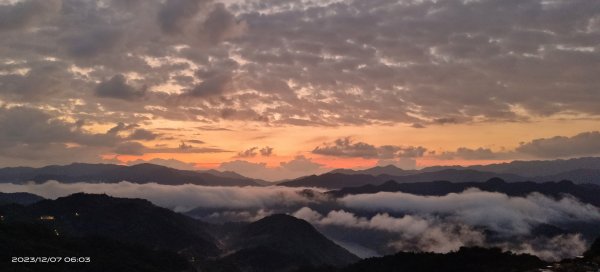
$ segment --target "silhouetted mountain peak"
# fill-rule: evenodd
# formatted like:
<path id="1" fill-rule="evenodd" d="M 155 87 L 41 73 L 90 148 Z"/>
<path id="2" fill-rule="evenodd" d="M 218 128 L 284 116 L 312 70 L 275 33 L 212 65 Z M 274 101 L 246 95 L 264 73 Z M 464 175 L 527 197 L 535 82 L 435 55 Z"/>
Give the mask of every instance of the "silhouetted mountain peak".
<path id="1" fill-rule="evenodd" d="M 506 181 L 500 178 L 496 177 L 489 179 L 484 183 L 491 185 L 501 185 L 506 184 Z"/>
<path id="2" fill-rule="evenodd" d="M 336 169 L 328 173 L 336 173 L 350 175 L 370 175 L 377 176 L 381 175 L 400 176 L 411 174 L 414 174 L 418 172 L 417 170 L 405 170 L 394 165 L 390 164 L 390 165 L 381 166 L 377 166 L 370 168 L 361 170 L 345 169 Z"/>
<path id="3" fill-rule="evenodd" d="M 153 205 L 151 202 L 145 199 L 133 198 L 118 198 L 110 196 L 106 194 L 91 194 L 80 192 L 64 197 L 60 197 L 53 201 L 47 201 L 55 206 L 73 206 L 73 208 L 80 207 L 86 207 L 90 206 L 97 207 L 104 207 L 117 205 L 126 203 L 132 206 L 136 206 L 140 208 L 156 208 L 163 209 Z"/>
<path id="4" fill-rule="evenodd" d="M 592 244 L 588 250 L 588 251 L 585 252 L 585 256 L 588 257 L 600 257 L 600 238 L 597 238 Z"/>
<path id="5" fill-rule="evenodd" d="M 5 220 L 17 222 L 37 222 L 42 217 L 53 218 L 45 222 L 60 232 L 69 233 L 74 236 L 101 236 L 125 242 L 145 245 L 151 248 L 166 249 L 178 251 L 191 251 L 193 256 L 216 256 L 219 252 L 214 239 L 206 230 L 206 224 L 168 209 L 156 206 L 147 200 L 111 197 L 105 194 L 95 194 L 77 193 L 65 197 L 61 197 L 54 200 L 44 200 L 25 207 L 17 211 L 5 214 Z"/>
<path id="6" fill-rule="evenodd" d="M 395 186 L 399 184 L 400 183 L 395 182 L 397 181 L 391 180 L 389 180 L 379 186 L 384 187 L 386 187 Z"/>
<path id="7" fill-rule="evenodd" d="M 301 219 L 285 214 L 275 214 L 266 217 L 250 224 L 246 227 L 244 235 L 248 234 L 251 235 L 261 232 L 268 232 L 271 234 L 279 234 L 288 235 L 292 233 L 301 232 L 316 232 L 315 228 L 307 222 Z"/>
<path id="8" fill-rule="evenodd" d="M 405 170 L 401 168 L 391 164 L 383 166 L 376 166 L 370 169 L 374 169 L 391 170 Z"/>
<path id="9" fill-rule="evenodd" d="M 287 258 L 294 259 L 294 265 L 321 265 L 325 264 L 334 265 L 344 265 L 358 260 L 358 257 L 352 254 L 345 249 L 334 243 L 317 231 L 312 225 L 305 221 L 285 214 L 275 214 L 246 225 L 239 234 L 239 241 L 237 247 L 243 250 L 237 255 L 232 256 L 232 258 L 255 259 L 264 254 L 265 251 L 280 253 L 282 258 Z"/>
<path id="10" fill-rule="evenodd" d="M 564 186 L 571 186 L 576 185 L 570 180 L 562 180 L 558 182 L 559 185 Z"/>
<path id="11" fill-rule="evenodd" d="M 44 198 L 40 196 L 34 194 L 22 192 L 10 193 L 4 193 L 0 192 L 0 205 L 11 204 L 28 205 L 44 200 Z"/>

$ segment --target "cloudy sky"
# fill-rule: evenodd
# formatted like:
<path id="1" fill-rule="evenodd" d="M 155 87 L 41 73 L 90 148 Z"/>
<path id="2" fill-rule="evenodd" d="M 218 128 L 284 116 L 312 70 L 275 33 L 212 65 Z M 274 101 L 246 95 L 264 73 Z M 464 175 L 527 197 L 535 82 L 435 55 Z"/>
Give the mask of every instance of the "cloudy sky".
<path id="1" fill-rule="evenodd" d="M 288 178 L 338 167 L 361 168 L 391 163 L 407 169 L 439 164 L 478 164 L 524 159 L 550 159 L 600 155 L 600 1 L 580 0 L 296 0 L 230 0 L 222 2 L 207 0 L 0 0 L 0 166 L 64 164 L 76 161 L 132 164 L 147 161 L 185 168 L 232 170 L 268 179 Z"/>

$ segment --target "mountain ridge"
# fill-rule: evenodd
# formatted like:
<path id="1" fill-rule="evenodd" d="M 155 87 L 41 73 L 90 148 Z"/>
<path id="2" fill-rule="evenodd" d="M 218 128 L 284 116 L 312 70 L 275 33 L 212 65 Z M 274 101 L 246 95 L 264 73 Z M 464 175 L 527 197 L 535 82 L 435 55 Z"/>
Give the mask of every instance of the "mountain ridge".
<path id="1" fill-rule="evenodd" d="M 148 256 L 155 254 L 146 250 L 160 250 L 173 253 L 188 260 L 191 265 L 210 271 L 222 271 L 222 267 L 230 267 L 233 263 L 232 272 L 247 269 L 254 271 L 283 271 L 287 269 L 296 269 L 304 265 L 317 266 L 324 265 L 343 266 L 359 259 L 324 236 L 306 221 L 287 215 L 272 215 L 251 223 L 242 223 L 232 228 L 220 228 L 164 208 L 159 207 L 144 199 L 124 198 L 113 197 L 103 194 L 76 193 L 56 200 L 43 200 L 27 206 L 15 204 L 0 205 L 0 213 L 3 217 L 0 223 L 0 249 L 3 241 L 11 240 L 11 235 L 6 233 L 13 233 L 22 226 L 39 226 L 34 229 L 43 228 L 42 233 L 50 233 L 59 239 L 38 241 L 34 239 L 22 244 L 22 249 L 44 249 L 55 243 L 60 248 L 60 252 L 73 250 L 81 247 L 90 250 L 89 242 L 100 238 L 102 247 L 111 248 L 117 243 L 125 243 L 124 252 L 146 252 Z M 100 260 L 111 254 L 91 250 L 96 253 L 95 260 Z M 229 245 L 223 242 L 227 236 L 236 238 Z M 28 231 L 17 232 L 28 237 Z M 68 242 L 59 238 L 65 236 Z"/>
<path id="2" fill-rule="evenodd" d="M 393 165 L 377 166 L 361 170 L 343 169 L 343 168 L 330 171 L 330 173 L 357 174 L 362 174 L 379 175 L 384 174 L 398 176 L 422 173 L 427 172 L 434 172 L 448 169 L 465 170 L 469 169 L 486 172 L 513 174 L 526 177 L 538 177 L 555 175 L 566 172 L 583 169 L 596 170 L 600 170 L 600 157 L 582 157 L 578 158 L 549 160 L 517 160 L 509 162 L 480 165 L 463 166 L 459 165 L 439 166 L 431 166 L 420 169 L 409 170 L 403 169 Z"/>
<path id="3" fill-rule="evenodd" d="M 259 186 L 261 185 L 252 179 L 241 176 L 239 177 L 228 177 L 188 170 L 181 170 L 159 165 L 146 163 L 138 164 L 130 166 L 110 164 L 98 164 L 75 163 L 67 165 L 53 165 L 37 168 L 26 167 L 0 168 L 0 182 L 5 182 L 21 183 L 31 181 L 41 183 L 50 180 L 56 180 L 63 183 L 85 182 L 96 183 L 100 182 L 115 183 L 122 181 L 127 181 L 135 183 L 147 183 L 154 182 L 166 185 L 179 185 L 188 183 L 197 185 L 216 186 Z"/>
<path id="4" fill-rule="evenodd" d="M 427 172 L 410 175 L 400 176 L 393 176 L 384 174 L 375 176 L 364 174 L 357 174 L 351 175 L 339 173 L 327 173 L 320 175 L 313 175 L 277 184 L 282 186 L 297 187 L 318 187 L 332 189 L 340 189 L 346 187 L 355 187 L 369 184 L 378 185 L 390 180 L 393 180 L 399 183 L 416 182 L 445 181 L 458 182 L 474 182 L 488 180 L 495 177 L 499 177 L 512 182 L 526 180 L 526 178 L 511 174 L 500 174 L 467 169 L 462 170 L 452 169 L 446 169 L 434 172 Z"/>
<path id="5" fill-rule="evenodd" d="M 591 204 L 600 208 L 600 198 L 596 197 L 600 194 L 600 186 L 588 184 L 576 184 L 570 181 L 565 180 L 557 182 L 535 182 L 529 181 L 508 183 L 499 178 L 492 178 L 485 182 L 459 182 L 439 181 L 407 183 L 400 183 L 390 180 L 379 185 L 374 185 L 370 184 L 359 187 L 349 187 L 336 190 L 328 191 L 327 194 L 338 198 L 349 195 L 364 194 L 372 194 L 382 192 L 400 192 L 417 195 L 428 196 L 443 196 L 452 193 L 459 193 L 471 188 L 489 192 L 497 192 L 516 197 L 524 197 L 535 192 L 558 199 L 562 197 L 566 194 L 573 196 L 584 203 Z"/>

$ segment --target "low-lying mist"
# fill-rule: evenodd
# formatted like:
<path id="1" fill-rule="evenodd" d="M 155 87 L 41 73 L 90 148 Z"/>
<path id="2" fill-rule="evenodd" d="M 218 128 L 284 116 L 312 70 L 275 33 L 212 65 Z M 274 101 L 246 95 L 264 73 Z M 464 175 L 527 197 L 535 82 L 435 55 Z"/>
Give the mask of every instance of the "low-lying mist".
<path id="1" fill-rule="evenodd" d="M 392 253 L 398 251 L 416 251 L 449 252 L 464 246 L 494 246 L 521 253 L 530 253 L 547 260 L 553 260 L 580 255 L 587 247 L 596 230 L 600 228 L 600 209 L 569 196 L 556 199 L 536 193 L 523 197 L 510 197 L 504 194 L 470 189 L 460 193 L 453 193 L 443 196 L 421 196 L 397 192 L 383 192 L 372 194 L 351 195 L 336 199 L 327 196 L 322 190 L 313 188 L 265 187 L 211 187 L 187 184 L 174 186 L 151 183 L 141 184 L 126 182 L 107 184 L 74 183 L 68 184 L 51 181 L 41 184 L 0 184 L 0 192 L 30 192 L 51 199 L 79 192 L 92 193 L 105 193 L 111 196 L 146 199 L 157 205 L 182 212 L 208 222 L 217 223 L 228 221 L 253 221 L 274 213 L 287 213 L 306 220 L 322 231 L 326 235 L 360 256 Z M 584 235 L 582 230 L 593 230 Z"/>
<path id="2" fill-rule="evenodd" d="M 236 187 L 202 186 L 189 184 L 181 185 L 164 185 L 153 183 L 140 184 L 127 182 L 111 183 L 60 183 L 56 181 L 50 181 L 40 184 L 31 183 L 25 184 L 0 184 L 0 192 L 27 192 L 39 195 L 43 197 L 53 199 L 79 192 L 111 195 L 116 197 L 137 198 L 147 199 L 156 205 L 172 209 L 178 212 L 185 212 L 198 207 L 212 208 L 224 210 L 233 209 L 251 209 L 298 205 L 302 205 L 315 201 L 297 193 L 299 188 L 279 187 Z"/>

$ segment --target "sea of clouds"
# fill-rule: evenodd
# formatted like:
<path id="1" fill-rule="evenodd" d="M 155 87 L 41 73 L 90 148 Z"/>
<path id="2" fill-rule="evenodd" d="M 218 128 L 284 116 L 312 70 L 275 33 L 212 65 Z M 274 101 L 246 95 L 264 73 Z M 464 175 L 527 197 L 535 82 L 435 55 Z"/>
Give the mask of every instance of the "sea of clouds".
<path id="1" fill-rule="evenodd" d="M 412 251 L 449 252 L 464 246 L 495 246 L 520 253 L 530 253 L 547 260 L 556 260 L 582 254 L 589 244 L 579 232 L 565 233 L 552 236 L 534 235 L 535 228 L 542 225 L 565 227 L 575 223 L 600 224 L 600 209 L 568 196 L 556 199 L 536 193 L 523 197 L 511 197 L 504 194 L 470 189 L 460 193 L 453 193 L 443 196 L 421 196 L 397 192 L 383 192 L 372 194 L 350 195 L 337 199 L 327 196 L 322 189 L 308 188 L 293 188 L 277 186 L 261 187 L 213 187 L 187 184 L 183 185 L 138 184 L 127 182 L 111 183 L 76 183 L 68 184 L 51 181 L 40 184 L 0 184 L 0 192 L 28 192 L 52 199 L 79 192 L 92 193 L 104 193 L 116 197 L 139 198 L 147 199 L 157 205 L 188 214 L 210 222 L 239 221 L 253 221 L 274 213 L 287 213 L 306 220 L 330 237 L 358 255 L 364 256 L 390 253 L 401 250 Z M 365 241 L 371 234 L 385 238 L 377 246 Z M 367 238 L 353 238 L 352 231 L 361 231 Z M 348 235 L 336 236 L 336 233 L 352 233 Z"/>

